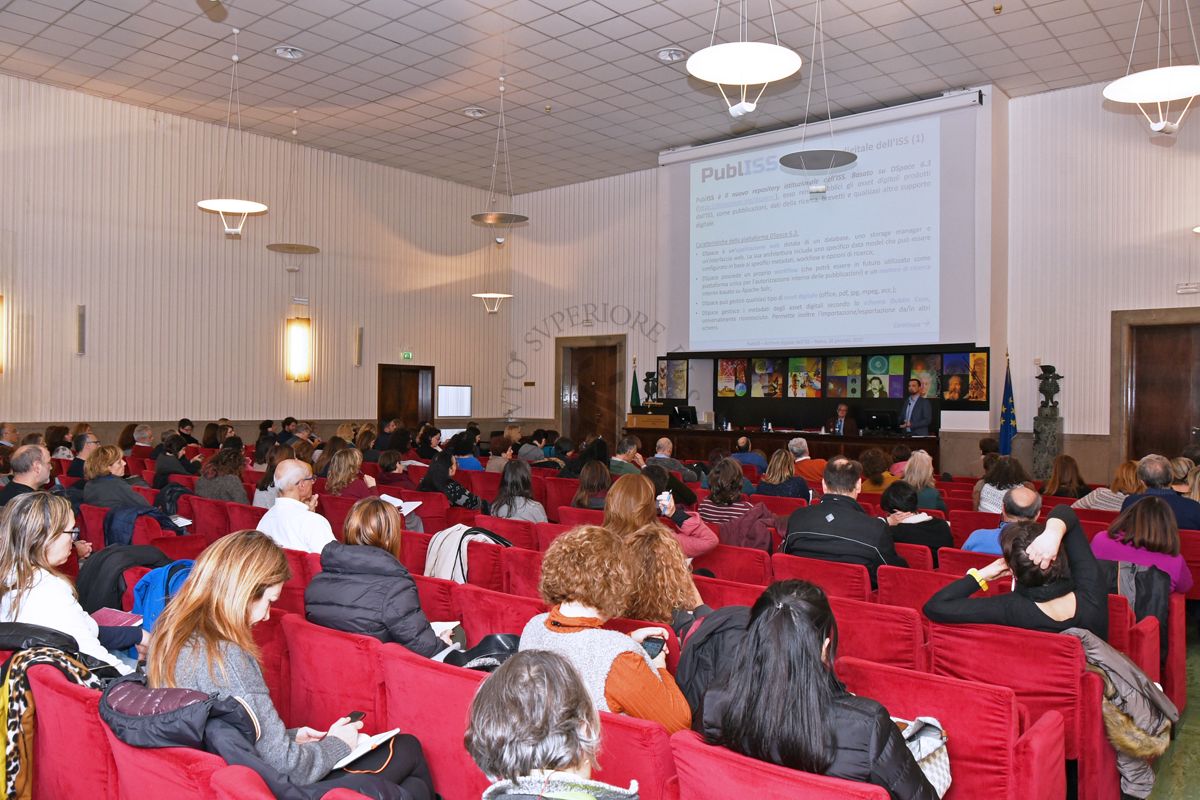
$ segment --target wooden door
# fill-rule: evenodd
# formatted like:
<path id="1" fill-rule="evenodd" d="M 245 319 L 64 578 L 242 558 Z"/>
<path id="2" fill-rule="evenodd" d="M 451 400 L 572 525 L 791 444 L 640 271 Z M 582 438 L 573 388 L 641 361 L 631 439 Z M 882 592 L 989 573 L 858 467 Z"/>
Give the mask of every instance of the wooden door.
<path id="1" fill-rule="evenodd" d="M 572 347 L 567 350 L 568 356 L 565 360 L 565 384 L 563 418 L 572 438 L 579 441 L 591 434 L 602 436 L 610 442 L 610 449 L 616 438 L 619 400 L 617 394 L 620 383 L 620 349 L 618 345 Z"/>
<path id="2" fill-rule="evenodd" d="M 1132 327 L 1132 384 L 1130 394 L 1130 427 L 1128 457 L 1136 459 L 1150 453 L 1157 453 L 1169 458 L 1177 456 L 1187 444 L 1200 438 L 1200 324 L 1138 326 Z"/>
<path id="3" fill-rule="evenodd" d="M 383 420 L 398 418 L 402 420 L 403 426 L 415 434 L 421 421 L 434 421 L 433 391 L 434 383 L 434 368 L 430 366 L 419 366 L 378 364 L 378 419 Z"/>

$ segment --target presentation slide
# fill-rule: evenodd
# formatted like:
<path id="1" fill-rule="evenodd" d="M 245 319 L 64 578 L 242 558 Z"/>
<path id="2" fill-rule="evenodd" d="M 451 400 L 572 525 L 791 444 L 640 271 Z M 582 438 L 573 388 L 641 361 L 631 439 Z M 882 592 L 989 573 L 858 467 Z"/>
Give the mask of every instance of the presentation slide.
<path id="1" fill-rule="evenodd" d="M 690 164 L 690 341 L 692 350 L 938 342 L 940 337 L 941 195 L 940 120 L 931 116 L 839 133 L 835 145 L 858 155 L 857 163 L 828 175 L 782 168 L 778 158 L 799 149 L 793 142 L 726 157 L 695 161 Z M 809 137 L 805 149 L 828 147 L 828 139 Z M 825 192 L 809 191 L 816 184 L 827 187 Z"/>

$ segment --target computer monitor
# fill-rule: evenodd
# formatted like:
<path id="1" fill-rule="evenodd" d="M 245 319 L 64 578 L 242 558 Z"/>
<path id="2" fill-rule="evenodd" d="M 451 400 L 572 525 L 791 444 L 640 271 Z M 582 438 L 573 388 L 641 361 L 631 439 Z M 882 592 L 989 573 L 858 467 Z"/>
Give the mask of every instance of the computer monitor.
<path id="1" fill-rule="evenodd" d="M 681 403 L 672 403 L 671 410 L 672 424 L 679 427 L 694 426 L 698 424 L 697 414 L 694 406 L 688 405 Z"/>
<path id="2" fill-rule="evenodd" d="M 893 431 L 897 429 L 896 414 L 892 411 L 884 411 L 871 411 L 866 413 L 866 417 L 864 429 L 876 431 Z"/>

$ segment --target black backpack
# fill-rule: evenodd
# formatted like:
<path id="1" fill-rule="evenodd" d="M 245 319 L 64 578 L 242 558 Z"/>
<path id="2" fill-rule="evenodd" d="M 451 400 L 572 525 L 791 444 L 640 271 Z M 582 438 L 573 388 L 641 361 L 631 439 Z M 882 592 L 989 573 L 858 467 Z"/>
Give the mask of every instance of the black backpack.
<path id="1" fill-rule="evenodd" d="M 111 545 L 95 552 L 85 560 L 81 566 L 76 582 L 80 605 L 89 613 L 106 607 L 120 609 L 123 594 L 126 588 L 123 576 L 124 570 L 136 566 L 157 567 L 169 564 L 173 561 L 157 548 L 149 545 Z"/>
<path id="2" fill-rule="evenodd" d="M 675 676 L 676 682 L 688 702 L 695 718 L 699 718 L 703 697 L 709 688 L 723 681 L 731 667 L 736 649 L 748 632 L 750 610 L 747 606 L 725 606 L 694 621 L 681 636 L 681 652 Z"/>
<path id="3" fill-rule="evenodd" d="M 155 507 L 170 517 L 178 513 L 178 502 L 180 497 L 184 495 L 194 495 L 194 493 L 181 484 L 168 482 L 158 493 L 155 500 Z"/>

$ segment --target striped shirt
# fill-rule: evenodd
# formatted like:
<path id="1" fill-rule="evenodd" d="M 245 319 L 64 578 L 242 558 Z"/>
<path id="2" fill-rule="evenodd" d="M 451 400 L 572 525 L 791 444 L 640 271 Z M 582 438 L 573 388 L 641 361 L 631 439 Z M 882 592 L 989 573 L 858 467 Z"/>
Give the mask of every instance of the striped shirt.
<path id="1" fill-rule="evenodd" d="M 738 519 L 754 508 L 753 504 L 743 499 L 738 502 L 728 505 L 722 505 L 714 503 L 706 497 L 697 505 L 697 511 L 704 522 L 711 524 L 724 524 Z"/>

